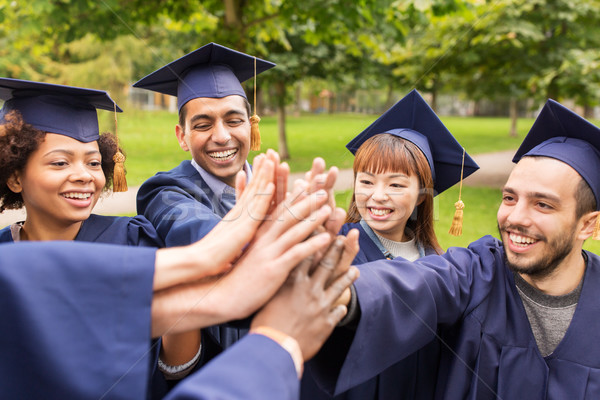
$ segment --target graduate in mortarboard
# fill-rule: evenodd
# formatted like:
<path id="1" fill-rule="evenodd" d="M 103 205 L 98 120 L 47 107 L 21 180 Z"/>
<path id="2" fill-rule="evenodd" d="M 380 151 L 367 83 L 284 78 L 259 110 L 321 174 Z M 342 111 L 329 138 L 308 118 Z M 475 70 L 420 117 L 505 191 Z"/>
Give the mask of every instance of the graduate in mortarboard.
<path id="1" fill-rule="evenodd" d="M 97 109 L 122 112 L 106 92 L 97 90 L 6 78 L 0 78 L 0 97 L 5 101 L 0 113 L 0 210 L 26 208 L 26 219 L 6 227 L 0 230 L 0 242 L 41 241 L 55 240 L 106 243 L 134 246 L 164 247 L 164 243 L 150 222 L 142 216 L 130 217 L 105 216 L 93 214 L 92 210 L 101 196 L 113 187 L 116 182 L 123 184 L 124 176 L 118 176 L 113 179 L 114 171 L 123 174 L 122 163 L 124 158 L 115 135 L 108 133 L 99 134 Z M 166 391 L 166 383 L 159 373 L 154 383 L 160 387 L 157 391 Z"/>
<path id="2" fill-rule="evenodd" d="M 434 230 L 433 198 L 478 169 L 477 164 L 469 157 L 417 91 L 413 90 L 352 140 L 346 147 L 355 155 L 353 167 L 354 175 L 354 190 L 345 224 L 342 229 L 342 235 L 354 228 L 359 230 L 360 251 L 354 261 L 354 266 L 372 261 L 399 257 L 412 261 L 429 254 L 443 254 Z M 439 341 L 433 340 L 430 344 L 366 382 L 337 397 L 343 399 L 433 398 L 439 354 Z M 303 384 L 303 399 L 332 398 L 309 384 L 308 375 Z"/>
<path id="3" fill-rule="evenodd" d="M 553 100 L 548 100 L 513 160 L 516 164 L 502 191 L 502 201 L 498 211 L 498 224 L 501 240 L 486 236 L 470 244 L 468 248 L 451 248 L 441 255 L 430 255 L 411 262 L 399 259 L 376 261 L 361 265 L 361 277 L 354 285 L 354 300 L 358 305 L 346 327 L 338 328 L 310 368 L 319 385 L 328 392 L 338 394 L 370 379 L 424 346 L 437 336 L 440 340 L 441 353 L 434 398 L 461 399 L 588 399 L 600 397 L 600 301 L 597 294 L 600 290 L 600 257 L 582 249 L 584 241 L 598 233 L 598 217 L 600 206 L 600 129 Z"/>
<path id="4" fill-rule="evenodd" d="M 0 241 L 5 242 L 25 240 L 71 240 L 162 247 L 163 243 L 153 226 L 143 217 L 133 218 L 92 215 L 92 210 L 102 194 L 111 189 L 118 182 L 121 187 L 124 180 L 122 163 L 123 157 L 115 135 L 108 133 L 99 134 L 97 109 L 122 112 L 106 92 L 97 90 L 6 78 L 0 78 L 0 98 L 5 101 L 0 113 L 0 210 L 25 208 L 27 215 L 25 221 L 16 223 L 0 231 Z M 115 170 L 119 176 L 113 180 Z"/>
<path id="5" fill-rule="evenodd" d="M 252 146 L 257 150 L 260 145 L 260 137 L 251 138 L 251 107 L 241 83 L 275 66 L 274 64 L 214 43 L 210 43 L 170 63 L 136 82 L 134 86 L 178 97 L 179 122 L 175 127 L 176 137 L 182 150 L 191 153 L 191 160 L 186 160 L 170 171 L 160 172 L 146 181 L 140 188 L 137 201 L 138 213 L 145 215 L 154 225 L 168 246 L 192 243 L 206 235 L 235 204 L 235 175 L 243 169 L 249 177 L 252 171 L 246 159 Z"/>
<path id="6" fill-rule="evenodd" d="M 137 197 L 137 211 L 152 223 L 167 246 L 177 246 L 192 243 L 205 237 L 235 204 L 235 179 L 237 172 L 244 170 L 248 178 L 253 174 L 247 159 L 251 147 L 260 149 L 260 138 L 256 132 L 253 140 L 251 133 L 251 107 L 241 83 L 275 66 L 274 64 L 214 43 L 209 43 L 155 71 L 137 82 L 133 86 L 178 97 L 179 122 L 175 127 L 176 137 L 182 150 L 191 153 L 191 160 L 186 160 L 170 171 L 161 172 L 150 178 L 140 187 Z M 200 336 L 190 333 L 178 339 L 175 346 L 182 356 L 161 366 L 170 379 L 180 379 L 191 370 L 188 361 L 200 344 Z M 247 328 L 216 327 L 202 340 L 206 342 L 214 336 L 215 346 L 227 348 L 247 332 Z"/>

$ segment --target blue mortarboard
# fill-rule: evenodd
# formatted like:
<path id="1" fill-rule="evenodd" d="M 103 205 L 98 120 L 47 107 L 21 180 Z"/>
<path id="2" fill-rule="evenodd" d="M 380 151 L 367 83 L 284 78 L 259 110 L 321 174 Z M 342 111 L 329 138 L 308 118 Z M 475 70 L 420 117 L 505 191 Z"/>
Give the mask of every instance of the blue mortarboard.
<path id="1" fill-rule="evenodd" d="M 433 111 L 416 90 L 412 90 L 409 94 L 399 101 L 382 115 L 367 128 L 345 146 L 354 154 L 363 143 L 372 136 L 385 133 L 394 135 L 412 142 L 423 152 L 429 163 L 434 181 L 434 188 L 437 195 L 461 180 L 461 170 L 463 159 L 463 149 Z M 463 179 L 480 168 L 469 155 L 465 153 L 464 162 Z"/>
<path id="2" fill-rule="evenodd" d="M 596 126 L 554 100 L 549 99 L 544 106 L 514 157 L 513 162 L 517 162 L 524 156 L 544 156 L 554 158 L 563 162 L 574 168 L 589 185 L 596 199 L 597 210 L 600 210 L 600 129 Z"/>
<path id="3" fill-rule="evenodd" d="M 197 97 L 219 98 L 231 95 L 239 95 L 245 98 L 247 97 L 240 83 L 255 76 L 255 57 L 233 50 L 215 43 L 210 43 L 172 62 L 148 75 L 137 82 L 133 86 L 170 95 L 177 96 L 179 110 L 189 101 Z M 256 75 L 275 66 L 274 63 L 256 58 Z"/>
<path id="4" fill-rule="evenodd" d="M 7 78 L 0 78 L 0 99 L 6 100 L 0 112 L 0 121 L 4 121 L 4 116 L 11 110 L 19 111 L 25 122 L 42 131 L 60 134 L 71 137 L 82 142 L 91 142 L 99 139 L 98 117 L 96 109 L 102 109 L 121 112 L 121 110 L 105 91 Z"/>

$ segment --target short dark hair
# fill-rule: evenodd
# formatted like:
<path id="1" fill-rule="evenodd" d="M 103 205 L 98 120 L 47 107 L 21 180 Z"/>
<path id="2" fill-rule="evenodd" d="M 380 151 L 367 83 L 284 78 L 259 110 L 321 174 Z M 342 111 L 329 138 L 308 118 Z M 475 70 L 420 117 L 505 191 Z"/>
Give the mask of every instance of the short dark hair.
<path id="1" fill-rule="evenodd" d="M 185 122 L 187 114 L 187 109 L 186 111 L 187 103 L 180 109 L 179 114 L 179 125 L 183 128 L 185 128 Z M 243 100 L 246 108 L 248 118 L 251 114 L 251 106 L 248 100 L 244 97 L 240 96 Z"/>
<path id="2" fill-rule="evenodd" d="M 586 214 L 595 211 L 597 206 L 595 197 L 593 192 L 591 188 L 587 182 L 580 176 L 580 181 L 575 191 L 576 209 L 575 211 L 577 220 Z"/>

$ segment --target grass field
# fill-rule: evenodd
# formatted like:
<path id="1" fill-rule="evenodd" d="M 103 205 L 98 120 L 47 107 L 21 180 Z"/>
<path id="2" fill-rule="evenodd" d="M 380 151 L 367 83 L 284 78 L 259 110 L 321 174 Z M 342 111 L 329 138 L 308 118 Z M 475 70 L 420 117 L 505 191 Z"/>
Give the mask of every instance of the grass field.
<path id="1" fill-rule="evenodd" d="M 119 137 L 127 155 L 126 166 L 130 185 L 138 185 L 158 171 L 169 170 L 191 156 L 180 149 L 174 134 L 177 115 L 163 111 L 147 111 L 132 110 L 119 115 Z M 325 114 L 315 115 L 311 114 L 298 117 L 289 116 L 287 120 L 287 130 L 288 146 L 291 156 L 289 162 L 292 173 L 309 169 L 314 156 L 322 156 L 329 165 L 335 165 L 341 168 L 350 168 L 354 159 L 344 146 L 378 117 L 374 115 L 342 114 L 329 115 Z M 509 122 L 508 118 L 474 118 L 446 117 L 441 119 L 471 155 L 475 154 L 517 148 L 533 121 L 529 119 L 519 120 L 519 138 L 508 137 Z M 260 126 L 263 143 L 263 151 L 269 148 L 277 149 L 277 123 L 275 117 L 263 117 Z M 115 131 L 111 113 L 103 113 L 101 120 L 101 129 Z M 252 152 L 250 159 L 256 154 Z"/>

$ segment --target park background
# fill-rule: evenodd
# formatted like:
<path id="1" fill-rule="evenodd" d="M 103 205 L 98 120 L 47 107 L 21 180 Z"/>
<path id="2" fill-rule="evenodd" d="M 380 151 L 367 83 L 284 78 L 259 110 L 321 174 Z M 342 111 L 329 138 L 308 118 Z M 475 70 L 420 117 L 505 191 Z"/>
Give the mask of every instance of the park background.
<path id="1" fill-rule="evenodd" d="M 14 1 L 0 0 L 0 76 L 107 90 L 126 112 L 118 115 L 118 135 L 126 152 L 129 185 L 135 187 L 158 171 L 170 169 L 190 156 L 179 148 L 173 132 L 177 119 L 174 98 L 131 88 L 132 83 L 161 66 L 211 41 L 277 63 L 277 67 L 258 76 L 256 108 L 261 118 L 262 149 L 275 148 L 295 172 L 307 170 L 313 157 L 320 156 L 340 168 L 351 168 L 353 157 L 343 146 L 413 88 L 417 88 L 470 155 L 517 149 L 545 100 L 552 97 L 589 119 L 597 118 L 600 87 L 600 0 L 424 0 L 402 1 L 380 0 L 96 0 L 42 0 Z M 462 197 L 466 205 L 462 237 L 448 235 L 459 187 L 452 188 L 436 198 L 436 229 L 442 246 L 465 245 L 485 234 L 497 235 L 496 211 L 500 201 L 500 187 L 463 186 Z M 101 111 L 101 130 L 115 132 L 114 115 Z M 337 192 L 338 205 L 347 206 L 351 191 Z M 600 243 L 587 242 L 585 247 L 599 253 Z M 252 100 L 252 79 L 243 85 Z"/>

